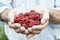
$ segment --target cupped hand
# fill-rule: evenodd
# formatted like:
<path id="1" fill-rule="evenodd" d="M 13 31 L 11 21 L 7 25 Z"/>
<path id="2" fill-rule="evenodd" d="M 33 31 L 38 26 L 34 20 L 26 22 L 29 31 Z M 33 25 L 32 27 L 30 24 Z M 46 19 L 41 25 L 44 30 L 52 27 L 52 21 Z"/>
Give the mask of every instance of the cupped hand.
<path id="1" fill-rule="evenodd" d="M 20 33 L 27 34 L 28 32 L 29 31 L 24 28 L 26 27 L 22 27 L 19 23 L 14 23 L 14 17 L 19 15 L 19 13 L 27 12 L 23 9 L 21 8 L 16 8 L 14 9 L 13 9 L 9 12 L 8 17 L 8 21 L 9 19 L 8 23 L 10 28 L 14 29 L 17 33 Z"/>
<path id="2" fill-rule="evenodd" d="M 49 12 L 47 8 L 39 5 L 40 6 L 38 6 L 35 8 L 32 9 L 35 10 L 35 11 L 40 13 L 42 16 L 41 20 L 41 24 L 40 25 L 36 25 L 31 28 L 28 28 L 29 33 L 30 32 L 27 36 L 28 37 L 32 37 L 37 34 L 39 34 L 46 26 L 47 28 L 47 26 L 49 22 Z"/>
<path id="3" fill-rule="evenodd" d="M 18 13 L 22 13 L 27 11 L 25 10 L 20 8 L 16 8 L 11 10 L 8 15 L 9 22 L 8 23 L 11 29 L 12 27 L 17 33 L 21 33 L 26 34 L 27 37 L 32 37 L 37 34 L 38 34 L 48 25 L 49 19 L 49 10 L 48 12 L 47 8 L 39 6 L 36 7 L 31 10 L 33 10 L 40 13 L 42 16 L 41 20 L 41 24 L 40 25 L 36 25 L 30 28 L 26 29 L 23 27 L 18 23 L 14 23 L 14 17 L 18 15 L 20 14 Z"/>

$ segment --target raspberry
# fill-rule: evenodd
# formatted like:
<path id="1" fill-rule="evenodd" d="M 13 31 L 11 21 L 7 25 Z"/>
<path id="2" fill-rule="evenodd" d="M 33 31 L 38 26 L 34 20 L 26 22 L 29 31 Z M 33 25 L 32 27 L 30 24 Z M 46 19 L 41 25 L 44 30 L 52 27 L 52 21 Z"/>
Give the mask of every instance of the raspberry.
<path id="1" fill-rule="evenodd" d="M 35 20 L 39 20 L 40 18 L 40 16 L 39 15 L 35 15 Z"/>
<path id="2" fill-rule="evenodd" d="M 22 18 L 22 23 L 27 23 L 29 19 L 26 17 L 24 18 Z"/>
<path id="3" fill-rule="evenodd" d="M 36 11 L 32 10 L 31 9 L 30 13 L 34 13 Z"/>
<path id="4" fill-rule="evenodd" d="M 30 15 L 29 18 L 30 19 L 34 19 L 34 15 Z"/>
<path id="5" fill-rule="evenodd" d="M 23 15 L 25 16 L 29 16 L 30 15 L 29 12 L 27 12 Z"/>
<path id="6" fill-rule="evenodd" d="M 24 18 L 22 18 L 21 21 L 23 23 L 25 23 L 26 19 Z"/>
<path id="7" fill-rule="evenodd" d="M 19 17 L 18 16 L 14 18 L 14 22 L 17 23 L 19 22 Z"/>
<path id="8" fill-rule="evenodd" d="M 19 16 L 19 18 L 23 18 L 24 17 L 23 13 L 21 13 L 17 16 Z"/>
<path id="9" fill-rule="evenodd" d="M 27 26 L 32 27 L 34 24 L 34 20 L 29 20 L 29 25 Z"/>
<path id="10" fill-rule="evenodd" d="M 29 14 L 32 15 L 36 14 L 35 13 L 34 9 L 33 11 L 32 9 Z"/>
<path id="11" fill-rule="evenodd" d="M 39 21 L 35 21 L 34 24 L 35 25 L 39 25 L 41 23 Z"/>
<path id="12" fill-rule="evenodd" d="M 21 13 L 18 15 L 19 17 L 23 16 L 23 13 Z"/>
<path id="13" fill-rule="evenodd" d="M 24 13 L 21 13 L 17 16 L 14 18 L 14 22 L 17 23 L 21 24 L 21 26 L 25 27 L 27 30 L 30 26 L 31 27 L 35 25 L 39 25 L 41 22 L 40 23 L 42 16 L 41 18 L 41 14 L 33 10 L 29 11 L 31 12 L 27 12 L 23 14 Z"/>
<path id="14" fill-rule="evenodd" d="M 22 24 L 22 21 L 19 21 L 19 24 Z"/>
<path id="15" fill-rule="evenodd" d="M 33 26 L 33 22 L 31 22 L 31 24 L 30 22 L 28 26 L 31 27 Z"/>
<path id="16" fill-rule="evenodd" d="M 26 24 L 29 20 L 28 17 L 25 17 L 26 21 L 25 20 Z"/>

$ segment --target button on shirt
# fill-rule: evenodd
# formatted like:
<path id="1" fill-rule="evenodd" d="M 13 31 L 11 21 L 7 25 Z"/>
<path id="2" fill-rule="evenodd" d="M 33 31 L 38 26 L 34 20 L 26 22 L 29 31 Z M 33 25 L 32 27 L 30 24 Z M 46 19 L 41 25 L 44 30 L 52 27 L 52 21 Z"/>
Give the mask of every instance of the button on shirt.
<path id="1" fill-rule="evenodd" d="M 54 8 L 55 7 L 55 8 L 58 7 L 59 8 L 60 7 L 60 0 L 0 0 L 0 13 L 3 12 L 3 11 L 5 8 L 10 8 L 10 9 L 17 8 L 17 7 L 23 8 L 24 10 L 29 10 L 34 7 L 38 6 L 38 5 L 43 5 L 46 6 L 47 8 Z M 27 37 L 24 35 L 23 34 L 18 34 L 13 29 L 9 28 L 9 26 L 7 25 L 7 23 L 4 23 L 5 24 L 4 27 L 5 27 L 5 32 L 9 40 L 27 40 Z M 50 28 L 50 25 L 48 25 L 49 26 L 42 31 L 39 35 L 36 35 L 28 40 L 54 40 L 54 38 L 51 33 L 53 32 L 51 31 L 52 29 L 55 30 L 56 29 Z M 58 36 L 58 35 L 60 35 L 60 34 L 58 34 L 59 32 L 57 31 L 57 33 L 55 34 L 56 37 L 56 34 L 58 34 L 56 38 L 58 37 L 58 38 L 60 38 L 60 36 Z M 52 27 L 55 25 L 51 24 Z M 60 26 L 60 23 L 59 26 Z M 56 27 L 57 27 L 57 24 Z M 55 6 L 56 6 L 56 7 Z M 52 26 L 53 25 L 53 26 Z M 58 29 L 57 30 L 58 30 Z"/>

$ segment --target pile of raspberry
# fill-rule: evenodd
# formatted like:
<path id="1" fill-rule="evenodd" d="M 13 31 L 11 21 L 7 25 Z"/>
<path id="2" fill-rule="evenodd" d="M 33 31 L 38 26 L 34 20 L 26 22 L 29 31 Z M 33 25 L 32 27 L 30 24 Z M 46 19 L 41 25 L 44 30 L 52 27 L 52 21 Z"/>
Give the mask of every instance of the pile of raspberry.
<path id="1" fill-rule="evenodd" d="M 14 23 L 19 23 L 19 24 L 27 29 L 30 27 L 34 26 L 35 25 L 40 25 L 41 21 L 41 14 L 33 10 L 30 10 L 30 12 L 20 13 L 19 14 L 19 15 L 14 18 Z"/>

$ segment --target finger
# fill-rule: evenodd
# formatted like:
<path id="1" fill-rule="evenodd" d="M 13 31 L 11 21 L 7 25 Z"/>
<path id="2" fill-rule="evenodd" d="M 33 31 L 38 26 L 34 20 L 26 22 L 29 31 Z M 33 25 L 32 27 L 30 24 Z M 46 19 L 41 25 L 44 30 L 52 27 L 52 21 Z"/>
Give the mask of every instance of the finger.
<path id="1" fill-rule="evenodd" d="M 33 32 L 32 28 L 30 28 L 26 29 L 30 32 Z"/>
<path id="2" fill-rule="evenodd" d="M 32 28 L 28 28 L 29 33 L 38 34 L 39 34 L 41 30 L 36 29 L 38 30 L 35 29 L 34 31 Z"/>
<path id="3" fill-rule="evenodd" d="M 41 21 L 42 26 L 45 22 L 46 24 L 46 21 L 49 21 L 48 17 L 46 20 L 46 18 L 42 18 Z"/>
<path id="4" fill-rule="evenodd" d="M 34 31 L 30 33 L 36 34 L 38 34 L 42 31 L 34 30 L 32 30 Z"/>
<path id="5" fill-rule="evenodd" d="M 22 26 L 18 23 L 14 23 L 13 25 L 15 26 L 12 28 L 17 29 L 21 27 Z"/>
<path id="6" fill-rule="evenodd" d="M 33 30 L 37 30 L 37 29 L 41 30 L 42 26 L 43 25 L 37 25 L 39 26 L 36 25 L 32 27 Z"/>
<path id="7" fill-rule="evenodd" d="M 26 30 L 24 27 L 20 27 L 20 31 L 23 32 Z"/>
<path id="8" fill-rule="evenodd" d="M 8 22 L 10 28 L 16 29 L 20 27 L 21 27 L 21 25 L 17 23 L 14 23 L 14 24 L 10 22 Z"/>
<path id="9" fill-rule="evenodd" d="M 11 10 L 8 14 L 8 19 L 9 21 L 13 21 L 13 20 L 15 16 L 15 14 L 13 10 Z"/>
<path id="10" fill-rule="evenodd" d="M 23 32 L 25 32 L 25 28 L 23 27 L 21 27 L 17 29 L 13 29 L 18 33 L 26 34 Z"/>
<path id="11" fill-rule="evenodd" d="M 14 23 L 14 18 L 9 20 L 11 21 L 9 22 Z"/>
<path id="12" fill-rule="evenodd" d="M 9 22 L 8 23 L 9 27 L 12 28 L 14 27 L 13 23 Z"/>
<path id="13" fill-rule="evenodd" d="M 21 33 L 20 29 L 15 29 L 16 34 L 17 33 Z"/>
<path id="14" fill-rule="evenodd" d="M 42 11 L 43 16 L 41 20 L 41 24 L 44 24 L 48 19 L 49 21 L 49 11 L 46 9 Z"/>
<path id="15" fill-rule="evenodd" d="M 44 24 L 46 20 L 43 18 L 41 20 L 41 24 Z"/>
<path id="16" fill-rule="evenodd" d="M 30 34 L 26 35 L 28 38 L 30 38 L 34 36 L 36 34 Z"/>
<path id="17" fill-rule="evenodd" d="M 29 34 L 29 31 L 27 30 L 26 29 L 24 33 L 26 34 Z"/>
<path id="18" fill-rule="evenodd" d="M 26 27 L 20 27 L 20 30 L 22 34 L 28 34 L 29 33 L 27 29 L 24 28 Z"/>
<path id="19" fill-rule="evenodd" d="M 42 25 L 37 25 L 39 26 L 36 25 L 31 28 L 34 30 L 38 30 L 36 29 L 40 30 L 44 29 L 48 24 L 49 21 L 48 21 Z"/>

